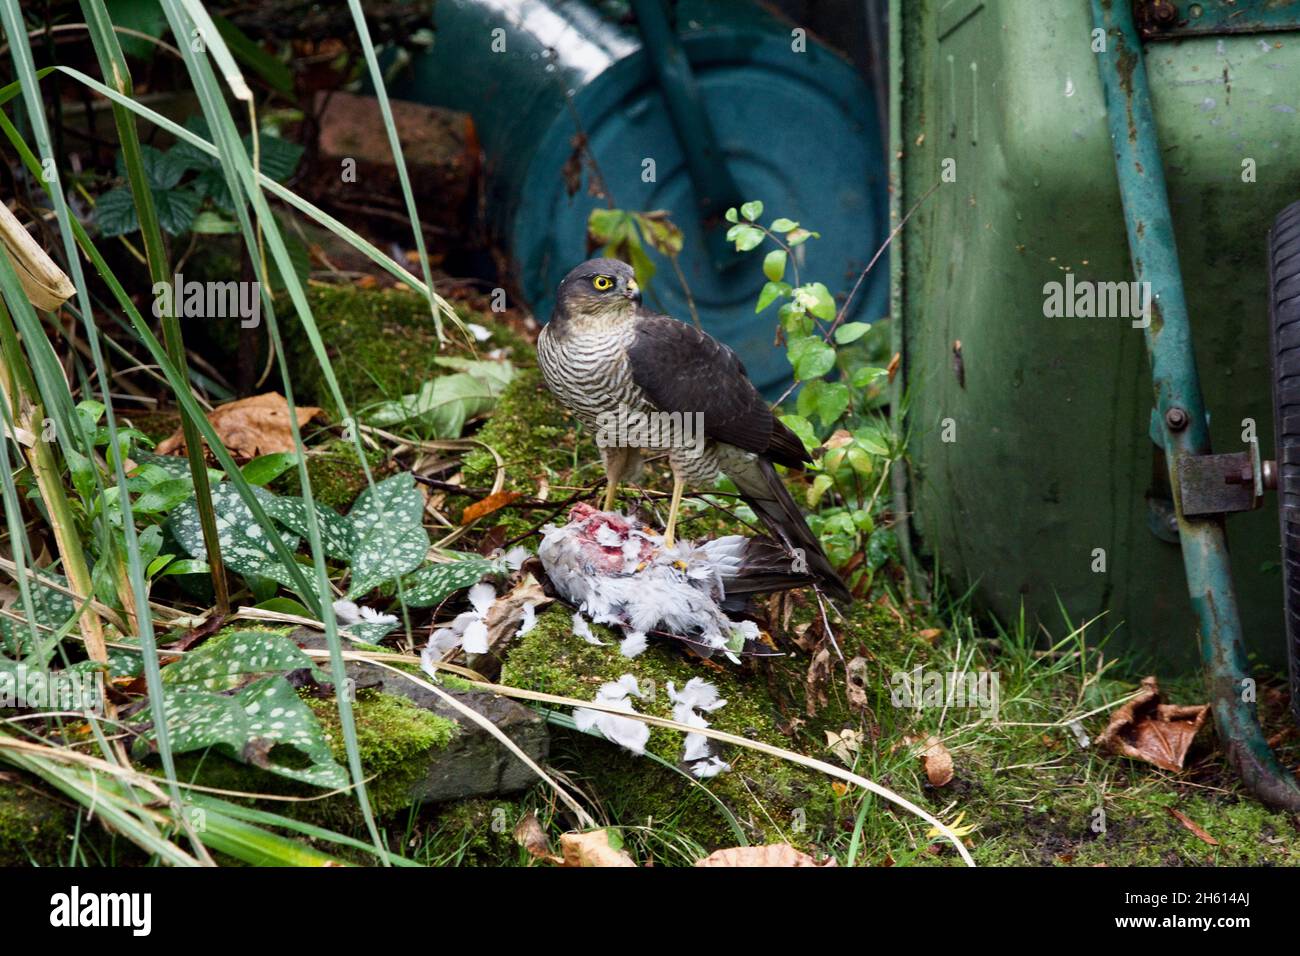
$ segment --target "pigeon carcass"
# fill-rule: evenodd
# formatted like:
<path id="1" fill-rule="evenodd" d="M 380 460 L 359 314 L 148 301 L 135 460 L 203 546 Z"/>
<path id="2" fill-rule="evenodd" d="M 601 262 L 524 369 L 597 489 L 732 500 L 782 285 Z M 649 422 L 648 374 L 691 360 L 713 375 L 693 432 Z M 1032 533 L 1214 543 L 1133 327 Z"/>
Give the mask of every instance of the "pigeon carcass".
<path id="1" fill-rule="evenodd" d="M 600 511 L 584 503 L 572 508 L 567 525 L 546 525 L 537 554 L 556 592 L 594 622 L 620 627 L 625 636 L 622 651 L 631 657 L 643 650 L 648 634 L 678 639 L 706 658 L 721 652 L 734 659 L 741 653 L 759 653 L 757 625 L 728 616 L 742 610 L 752 595 L 814 584 L 812 576 L 791 570 L 795 558 L 772 538 L 731 535 L 697 544 L 681 540 L 666 549 L 663 537 L 649 530 L 637 519 L 613 512 Z M 575 631 L 585 625 L 575 619 Z"/>

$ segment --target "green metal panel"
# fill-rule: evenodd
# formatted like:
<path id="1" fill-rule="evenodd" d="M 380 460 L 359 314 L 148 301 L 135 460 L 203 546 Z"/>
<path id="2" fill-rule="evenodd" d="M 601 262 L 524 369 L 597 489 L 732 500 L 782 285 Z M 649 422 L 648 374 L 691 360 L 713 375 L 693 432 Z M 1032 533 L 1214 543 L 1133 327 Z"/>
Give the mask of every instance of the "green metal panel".
<path id="1" fill-rule="evenodd" d="M 955 176 L 920 206 L 895 249 L 895 300 L 902 317 L 913 465 L 909 489 L 915 529 L 925 550 L 958 582 L 980 581 L 979 594 L 993 611 L 1013 616 L 1021 605 L 1059 632 L 1058 598 L 1077 622 L 1104 613 L 1097 634 L 1116 629 L 1114 643 L 1146 649 L 1167 667 L 1197 660 L 1196 630 L 1179 551 L 1164 520 L 1169 481 L 1149 433 L 1153 393 L 1142 333 L 1126 318 L 1045 317 L 1045 283 L 1130 281 L 1133 277 L 1086 0 L 925 0 L 895 18 L 898 176 L 895 219 L 941 179 L 945 159 L 955 160 Z M 1276 32 L 1263 35 L 1207 35 L 1148 44 L 1147 62 L 1198 364 L 1216 452 L 1242 449 L 1242 419 L 1254 419 L 1265 457 L 1273 457 L 1263 237 L 1275 212 L 1300 194 L 1300 34 Z M 1229 518 L 1229 538 L 1245 633 L 1258 656 L 1279 663 L 1284 655 L 1276 514 L 1271 499 L 1262 511 Z M 1255 166 L 1255 182 L 1242 181 L 1245 159 Z M 1105 572 L 1092 570 L 1103 550 Z"/>

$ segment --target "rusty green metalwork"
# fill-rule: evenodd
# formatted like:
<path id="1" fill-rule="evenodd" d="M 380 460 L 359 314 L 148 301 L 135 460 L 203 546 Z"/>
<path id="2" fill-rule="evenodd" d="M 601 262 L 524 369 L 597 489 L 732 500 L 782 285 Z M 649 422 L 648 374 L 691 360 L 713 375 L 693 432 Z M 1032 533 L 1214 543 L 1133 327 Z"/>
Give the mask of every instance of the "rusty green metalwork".
<path id="1" fill-rule="evenodd" d="M 1134 272 L 1137 282 L 1150 282 L 1152 310 L 1145 333 L 1158 415 L 1174 499 L 1189 596 L 1199 625 L 1200 649 L 1212 697 L 1216 726 L 1229 759 L 1246 784 L 1266 803 L 1294 811 L 1300 809 L 1300 785 L 1278 765 L 1259 726 L 1229 559 L 1223 516 L 1185 516 L 1178 498 L 1177 468 L 1180 458 L 1210 454 L 1210 437 L 1193 348 L 1192 335 L 1142 46 L 1130 4 L 1124 0 L 1092 0 L 1093 24 L 1105 33 L 1105 48 L 1097 54 Z"/>

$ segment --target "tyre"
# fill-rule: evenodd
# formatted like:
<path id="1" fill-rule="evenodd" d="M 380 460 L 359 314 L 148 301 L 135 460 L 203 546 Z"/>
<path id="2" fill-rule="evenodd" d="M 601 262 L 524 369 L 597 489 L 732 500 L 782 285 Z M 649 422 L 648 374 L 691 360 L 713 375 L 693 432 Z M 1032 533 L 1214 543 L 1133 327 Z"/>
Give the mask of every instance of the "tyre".
<path id="1" fill-rule="evenodd" d="M 1295 202 L 1284 209 L 1276 218 L 1268 237 L 1268 271 L 1276 452 L 1278 463 L 1277 490 L 1284 589 L 1285 631 L 1288 649 L 1292 717 L 1300 724 L 1300 202 Z"/>

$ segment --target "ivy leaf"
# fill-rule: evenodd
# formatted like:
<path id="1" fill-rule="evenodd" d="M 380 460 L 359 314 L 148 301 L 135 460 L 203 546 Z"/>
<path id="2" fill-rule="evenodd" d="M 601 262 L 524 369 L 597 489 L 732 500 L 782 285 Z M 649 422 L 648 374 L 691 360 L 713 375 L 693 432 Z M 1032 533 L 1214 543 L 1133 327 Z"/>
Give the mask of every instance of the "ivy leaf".
<path id="1" fill-rule="evenodd" d="M 498 563 L 476 556 L 472 556 L 457 560 L 426 566 L 403 579 L 403 591 L 407 604 L 413 607 L 426 607 L 436 605 L 459 590 L 472 586 L 489 574 L 500 570 Z"/>
<path id="2" fill-rule="evenodd" d="M 735 223 L 739 222 L 739 215 L 737 209 L 734 207 L 730 207 L 725 212 L 724 217 L 728 222 Z"/>
<path id="3" fill-rule="evenodd" d="M 743 204 L 740 208 L 741 215 L 751 222 L 756 221 L 762 214 L 764 207 L 762 201 L 751 201 Z"/>
<path id="4" fill-rule="evenodd" d="M 801 228 L 795 228 L 786 235 L 786 240 L 789 245 L 796 246 L 805 242 L 810 238 L 820 238 L 820 234 Z"/>
<path id="5" fill-rule="evenodd" d="M 771 225 L 772 232 L 787 233 L 797 228 L 799 224 L 787 218 L 781 217 L 773 221 Z"/>

